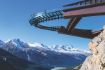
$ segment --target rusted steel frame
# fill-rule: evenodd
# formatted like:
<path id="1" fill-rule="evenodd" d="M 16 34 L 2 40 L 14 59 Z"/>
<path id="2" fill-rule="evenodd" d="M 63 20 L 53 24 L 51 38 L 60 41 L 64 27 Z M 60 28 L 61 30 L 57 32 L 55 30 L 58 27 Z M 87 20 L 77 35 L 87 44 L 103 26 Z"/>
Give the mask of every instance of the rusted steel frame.
<path id="1" fill-rule="evenodd" d="M 66 18 L 77 17 L 75 16 L 80 17 L 92 16 L 101 15 L 105 15 L 105 5 L 101 6 L 99 6 L 95 7 L 82 9 L 78 10 L 74 10 L 70 11 L 64 13 L 64 17 Z"/>
<path id="2" fill-rule="evenodd" d="M 69 32 L 67 33 L 75 36 L 86 38 L 88 38 L 92 39 L 93 38 L 92 35 L 92 31 L 91 30 L 79 29 L 72 29 L 72 32 Z"/>
<path id="3" fill-rule="evenodd" d="M 78 24 L 81 19 L 81 17 L 73 17 L 68 24 L 66 28 L 68 32 L 69 30 L 69 32 L 73 30 L 71 29 L 74 29 L 77 24 Z"/>
<path id="4" fill-rule="evenodd" d="M 100 33 L 102 30 L 96 32 L 92 32 L 92 30 L 82 29 L 76 29 L 78 28 L 72 29 L 73 30 L 69 32 L 68 30 L 68 33 L 66 29 L 62 27 L 60 32 L 60 29 L 59 32 L 60 33 L 68 35 L 80 37 L 85 38 L 91 39 L 95 37 L 100 34 Z"/>
<path id="5" fill-rule="evenodd" d="M 100 30 L 96 32 L 97 31 L 92 32 L 91 30 L 79 29 L 73 29 L 71 33 L 71 35 L 72 35 L 85 38 L 90 38 L 91 39 L 95 37 L 100 34 L 102 30 Z"/>
<path id="6" fill-rule="evenodd" d="M 94 37 L 100 34 L 103 30 L 102 28 L 101 30 L 95 31 L 92 32 L 92 37 Z"/>

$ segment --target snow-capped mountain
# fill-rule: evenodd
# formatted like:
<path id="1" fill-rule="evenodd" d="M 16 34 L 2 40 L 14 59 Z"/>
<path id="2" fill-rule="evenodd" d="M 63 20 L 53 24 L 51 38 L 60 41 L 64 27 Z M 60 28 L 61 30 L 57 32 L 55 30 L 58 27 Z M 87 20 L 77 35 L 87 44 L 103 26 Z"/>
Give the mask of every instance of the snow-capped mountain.
<path id="1" fill-rule="evenodd" d="M 87 55 L 91 53 L 90 51 L 86 51 L 76 48 L 75 48 L 71 45 L 59 45 L 47 46 L 40 43 L 29 43 L 27 44 L 31 47 L 40 48 L 44 48 L 44 49 L 56 52 L 60 53 L 64 53 L 73 54 L 78 54 L 76 53 Z"/>
<path id="2" fill-rule="evenodd" d="M 85 59 L 90 53 L 86 52 L 88 51 L 83 51 L 79 49 L 73 48 L 74 47 L 70 45 L 64 46 L 66 45 L 61 45 L 47 46 L 43 44 L 39 43 L 33 43 L 35 44 L 22 42 L 20 39 L 12 39 L 14 40 L 10 40 L 7 42 L 0 41 L 0 44 L 1 48 L 7 51 L 20 58 L 27 60 L 31 62 L 33 62 L 38 65 L 40 65 L 46 67 L 67 67 L 72 66 L 72 67 L 82 63 Z"/>
<path id="3" fill-rule="evenodd" d="M 1 47 L 6 43 L 0 40 L 0 47 Z"/>

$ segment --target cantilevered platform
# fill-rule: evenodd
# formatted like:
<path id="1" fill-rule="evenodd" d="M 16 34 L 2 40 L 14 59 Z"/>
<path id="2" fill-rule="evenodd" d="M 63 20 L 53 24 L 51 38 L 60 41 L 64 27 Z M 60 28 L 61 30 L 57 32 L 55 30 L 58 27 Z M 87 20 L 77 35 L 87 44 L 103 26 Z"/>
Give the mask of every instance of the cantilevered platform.
<path id="1" fill-rule="evenodd" d="M 71 4 L 64 5 L 65 9 L 67 7 L 71 7 L 63 10 L 60 10 L 52 12 L 43 12 L 42 14 L 38 13 L 41 15 L 36 15 L 30 19 L 30 24 L 41 29 L 49 30 L 54 31 L 56 31 L 60 33 L 69 35 L 81 37 L 86 38 L 93 38 L 99 34 L 102 30 L 97 31 L 93 32 L 92 31 L 92 30 L 81 29 L 75 28 L 75 27 L 83 17 L 95 16 L 104 15 L 105 15 L 105 0 L 81 0 L 83 1 L 79 1 Z M 70 20 L 67 26 L 68 27 L 61 26 L 57 26 L 55 27 L 51 26 L 53 27 L 44 26 L 40 24 L 42 22 L 49 21 L 53 20 L 60 19 L 62 18 L 66 19 L 70 19 Z"/>

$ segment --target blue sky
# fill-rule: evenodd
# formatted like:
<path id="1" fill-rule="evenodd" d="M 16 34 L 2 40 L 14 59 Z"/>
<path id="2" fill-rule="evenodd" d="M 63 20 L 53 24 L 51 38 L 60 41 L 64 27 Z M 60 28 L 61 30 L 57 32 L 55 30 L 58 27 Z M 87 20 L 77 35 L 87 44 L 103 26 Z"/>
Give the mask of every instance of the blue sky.
<path id="1" fill-rule="evenodd" d="M 47 45 L 62 44 L 66 45 L 71 44 L 75 47 L 83 49 L 88 49 L 88 45 L 87 45 L 90 40 L 91 39 L 86 39 L 72 36 L 60 34 L 56 33 L 58 32 L 53 32 L 45 30 L 42 30 L 34 27 L 29 24 L 30 15 L 34 13 L 35 13 L 47 10 L 59 9 L 63 9 L 62 5 L 74 2 L 75 1 L 77 0 L 0 0 L 0 39 L 5 41 L 5 40 L 17 38 L 21 39 L 22 41 L 29 42 L 37 42 L 42 43 Z M 101 29 L 105 22 L 104 16 L 100 16 L 96 17 L 89 17 L 83 18 L 77 26 L 79 28 L 92 29 L 94 30 Z M 68 20 L 58 20 L 60 21 L 56 21 L 46 22 L 49 24 L 53 23 L 54 25 L 59 24 L 63 25 L 67 24 Z"/>

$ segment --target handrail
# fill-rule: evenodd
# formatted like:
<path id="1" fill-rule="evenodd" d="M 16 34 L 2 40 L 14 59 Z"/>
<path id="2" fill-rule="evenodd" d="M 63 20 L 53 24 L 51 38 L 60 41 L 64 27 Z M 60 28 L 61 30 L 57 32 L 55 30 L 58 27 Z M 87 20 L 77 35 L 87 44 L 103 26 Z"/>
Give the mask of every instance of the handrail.
<path id="1" fill-rule="evenodd" d="M 65 5 L 64 6 L 64 7 L 71 6 L 79 6 L 77 5 L 82 6 L 93 5 L 98 3 L 102 3 L 105 2 L 105 0 L 83 0 L 81 1 L 80 1 L 73 3 Z"/>
<path id="2" fill-rule="evenodd" d="M 62 26 L 54 26 L 50 27 L 42 25 L 41 26 L 41 22 L 43 22 L 57 19 L 64 18 L 63 15 L 63 11 L 61 10 L 53 12 L 46 13 L 48 12 L 38 13 L 29 20 L 31 21 L 29 21 L 31 25 L 32 25 L 41 29 L 52 30 L 50 31 L 55 31 L 60 30 L 58 29 Z"/>

